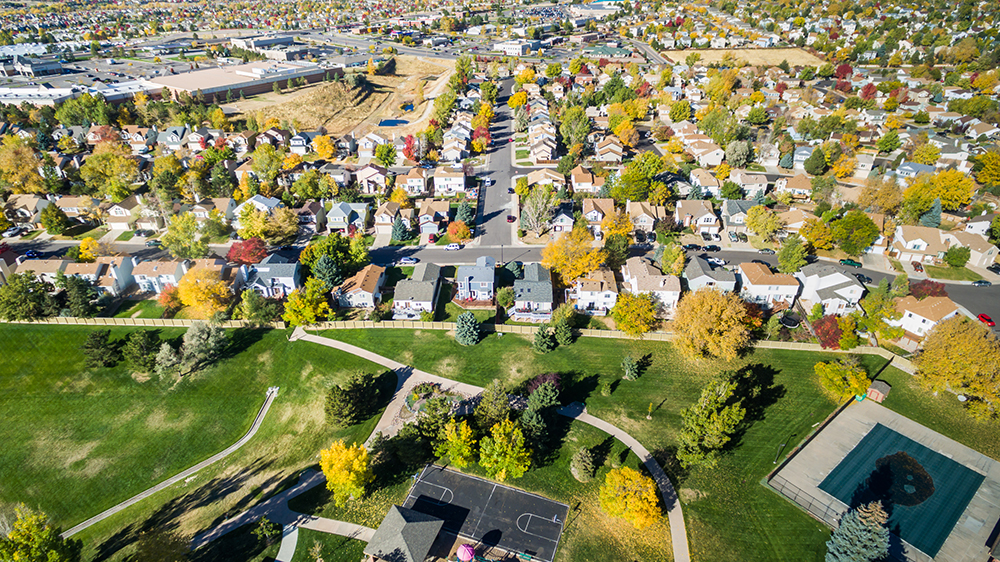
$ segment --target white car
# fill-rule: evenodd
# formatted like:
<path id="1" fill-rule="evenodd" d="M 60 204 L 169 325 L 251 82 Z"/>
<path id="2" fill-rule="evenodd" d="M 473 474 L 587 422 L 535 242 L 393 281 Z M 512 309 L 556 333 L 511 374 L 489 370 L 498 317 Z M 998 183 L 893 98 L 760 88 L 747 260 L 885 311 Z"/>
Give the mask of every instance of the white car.
<path id="1" fill-rule="evenodd" d="M 461 245 L 456 243 L 451 243 L 447 245 L 446 244 L 445 250 L 450 251 L 456 250 L 460 250 L 461 249 Z"/>
<path id="2" fill-rule="evenodd" d="M 712 264 L 718 266 L 722 266 L 726 265 L 726 261 L 722 259 L 713 257 L 710 257 L 705 260 Z"/>

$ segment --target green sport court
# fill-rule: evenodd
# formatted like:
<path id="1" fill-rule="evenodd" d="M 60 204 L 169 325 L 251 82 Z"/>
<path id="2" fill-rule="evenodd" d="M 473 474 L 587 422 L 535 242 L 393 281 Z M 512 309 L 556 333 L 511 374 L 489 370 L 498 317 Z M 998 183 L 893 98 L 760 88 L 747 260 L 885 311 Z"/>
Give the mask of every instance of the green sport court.
<path id="1" fill-rule="evenodd" d="M 931 557 L 935 557 L 984 479 L 984 476 L 944 456 L 881 424 L 877 424 L 820 484 L 819 488 L 852 507 L 880 499 L 890 515 L 888 526 L 897 536 Z"/>

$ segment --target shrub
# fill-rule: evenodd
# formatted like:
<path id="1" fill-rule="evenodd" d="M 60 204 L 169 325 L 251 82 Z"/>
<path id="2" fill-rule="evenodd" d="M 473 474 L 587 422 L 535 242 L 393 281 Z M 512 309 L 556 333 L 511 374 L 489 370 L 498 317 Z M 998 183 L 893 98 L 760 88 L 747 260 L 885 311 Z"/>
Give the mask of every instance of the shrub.
<path id="1" fill-rule="evenodd" d="M 837 316 L 833 315 L 826 315 L 813 323 L 813 328 L 821 346 L 830 349 L 840 349 L 840 341 L 842 333 Z"/>
<path id="2" fill-rule="evenodd" d="M 909 284 L 909 290 L 910 294 L 920 300 L 929 297 L 947 297 L 948 295 L 944 284 L 927 279 Z"/>

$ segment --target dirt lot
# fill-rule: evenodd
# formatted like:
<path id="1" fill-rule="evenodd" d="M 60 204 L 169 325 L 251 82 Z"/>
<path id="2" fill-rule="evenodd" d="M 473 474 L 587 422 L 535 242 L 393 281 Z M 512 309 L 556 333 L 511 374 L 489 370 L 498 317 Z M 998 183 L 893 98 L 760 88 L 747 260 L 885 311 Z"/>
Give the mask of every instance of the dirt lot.
<path id="1" fill-rule="evenodd" d="M 424 84 L 424 97 L 432 98 L 442 91 L 454 69 L 454 61 L 402 55 L 396 57 L 396 69 L 394 75 L 369 77 L 372 86 L 365 91 L 350 90 L 340 84 L 322 82 L 279 95 L 272 93 L 263 94 L 230 106 L 234 112 L 244 114 L 252 112 L 259 117 L 274 117 L 307 130 L 323 126 L 332 135 L 341 135 L 353 131 L 359 136 L 373 130 L 382 119 L 400 119 L 410 121 L 409 124 L 393 127 L 380 127 L 386 131 L 398 134 L 408 134 L 425 128 L 430 102 L 425 102 L 407 113 L 399 108 L 402 104 L 414 101 L 418 81 L 434 77 Z"/>
<path id="2" fill-rule="evenodd" d="M 751 66 L 764 65 L 774 66 L 780 64 L 782 60 L 787 60 L 791 66 L 804 66 L 808 65 L 819 66 L 826 62 L 801 48 L 784 48 L 772 49 L 754 48 L 752 49 L 692 49 L 669 51 L 662 53 L 675 62 L 683 62 L 689 54 L 697 53 L 701 55 L 701 62 L 705 63 L 720 62 L 728 52 L 737 59 L 745 60 Z"/>

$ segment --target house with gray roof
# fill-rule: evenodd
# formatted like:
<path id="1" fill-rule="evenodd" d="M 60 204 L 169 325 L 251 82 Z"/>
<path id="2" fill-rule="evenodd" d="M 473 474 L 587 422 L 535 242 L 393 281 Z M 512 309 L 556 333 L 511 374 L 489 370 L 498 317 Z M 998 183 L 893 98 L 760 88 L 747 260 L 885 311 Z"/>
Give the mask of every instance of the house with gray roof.
<path id="1" fill-rule="evenodd" d="M 394 290 L 393 305 L 394 319 L 401 320 L 419 318 L 420 312 L 433 312 L 441 285 L 441 268 L 437 264 L 422 262 L 415 266 L 412 277 L 398 282 Z"/>
<path id="2" fill-rule="evenodd" d="M 690 260 L 685 268 L 684 276 L 687 281 L 689 291 L 695 291 L 705 287 L 711 287 L 716 288 L 724 292 L 731 292 L 735 290 L 736 284 L 736 276 L 733 272 L 720 268 L 715 268 L 703 258 L 695 256 Z"/>
<path id="3" fill-rule="evenodd" d="M 524 266 L 522 279 L 515 280 L 513 285 L 515 300 L 513 310 L 508 312 L 515 321 L 524 320 L 537 320 L 546 321 L 551 318 L 554 298 L 553 287 L 551 272 L 539 263 L 529 263 Z"/>
<path id="4" fill-rule="evenodd" d="M 366 203 L 351 203 L 342 202 L 333 204 L 326 217 L 328 230 L 332 232 L 341 232 L 346 234 L 350 234 L 352 230 L 364 230 L 367 226 L 369 210 L 369 205 Z"/>
<path id="5" fill-rule="evenodd" d="M 745 233 L 747 229 L 745 223 L 748 210 L 758 204 L 754 201 L 748 200 L 724 200 L 721 207 L 723 223 L 726 231 L 730 232 Z"/>
<path id="6" fill-rule="evenodd" d="M 293 291 L 301 287 L 301 265 L 296 261 L 292 261 L 279 254 L 271 254 L 257 264 L 248 266 L 241 266 L 237 278 L 245 289 L 253 290 L 266 298 L 283 298 Z"/>
<path id="7" fill-rule="evenodd" d="M 803 284 L 800 299 L 805 310 L 809 312 L 816 303 L 822 304 L 824 311 L 824 315 L 845 315 L 855 310 L 865 291 L 864 285 L 856 278 L 839 267 L 827 264 L 816 263 L 804 266 L 793 275 Z"/>
<path id="8" fill-rule="evenodd" d="M 485 301 L 492 300 L 494 292 L 495 276 L 495 259 L 488 256 L 482 256 L 476 259 L 476 265 L 471 266 L 465 265 L 459 266 L 456 272 L 456 280 L 458 287 L 458 298 L 462 300 L 468 300 Z"/>
<path id="9" fill-rule="evenodd" d="M 363 550 L 370 560 L 392 562 L 424 562 L 444 523 L 442 519 L 397 505 L 393 505 Z"/>

